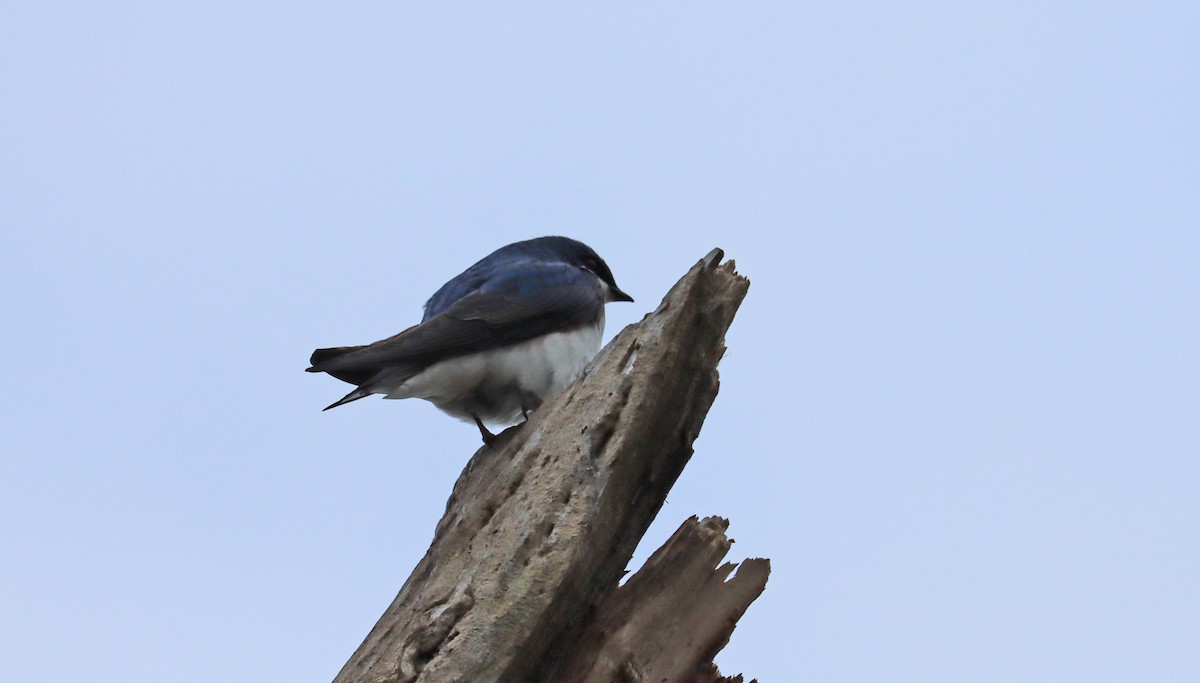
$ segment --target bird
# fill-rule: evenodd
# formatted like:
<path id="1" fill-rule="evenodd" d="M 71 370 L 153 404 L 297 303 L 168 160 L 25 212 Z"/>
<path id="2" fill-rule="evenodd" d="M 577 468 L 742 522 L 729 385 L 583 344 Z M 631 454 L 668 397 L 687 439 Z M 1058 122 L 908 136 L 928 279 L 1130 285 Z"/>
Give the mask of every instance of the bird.
<path id="1" fill-rule="evenodd" d="M 370 344 L 315 349 L 306 372 L 325 373 L 357 387 L 323 410 L 328 410 L 377 393 L 389 399 L 423 398 L 453 417 L 476 424 L 485 443 L 491 445 L 496 438 L 484 424 L 512 425 L 572 382 L 599 350 L 605 321 L 604 306 L 610 302 L 633 302 L 633 298 L 618 287 L 607 263 L 585 243 L 564 236 L 547 236 L 513 243 L 496 250 L 444 284 L 427 300 L 421 322 L 387 338 Z"/>

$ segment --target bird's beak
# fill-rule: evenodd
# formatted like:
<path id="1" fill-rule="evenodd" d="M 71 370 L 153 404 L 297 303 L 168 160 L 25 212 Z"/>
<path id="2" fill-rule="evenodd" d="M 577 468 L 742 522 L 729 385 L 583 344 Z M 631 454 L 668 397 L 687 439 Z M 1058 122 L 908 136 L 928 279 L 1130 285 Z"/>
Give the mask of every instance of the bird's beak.
<path id="1" fill-rule="evenodd" d="M 633 297 L 619 289 L 614 285 L 609 288 L 609 302 L 632 302 L 634 301 Z"/>

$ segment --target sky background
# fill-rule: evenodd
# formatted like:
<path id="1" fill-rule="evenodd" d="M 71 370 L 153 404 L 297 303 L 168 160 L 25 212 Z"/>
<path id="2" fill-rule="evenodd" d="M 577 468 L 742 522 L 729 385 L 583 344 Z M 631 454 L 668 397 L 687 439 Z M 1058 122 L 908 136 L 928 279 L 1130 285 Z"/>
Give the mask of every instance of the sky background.
<path id="1" fill-rule="evenodd" d="M 729 516 L 734 558 L 769 556 L 774 573 L 717 661 L 725 672 L 781 681 L 1200 681 L 1200 6 L 1194 2 L 762 3 L 70 3 L 8 1 L 0 12 L 0 197 L 3 333 L 0 337 L 0 668 L 10 681 L 328 682 L 353 652 L 426 549 L 453 483 L 478 445 L 478 432 L 419 401 L 366 400 L 322 414 L 348 387 L 302 371 L 313 347 L 372 342 L 418 321 L 423 301 L 444 281 L 502 244 L 545 234 L 569 234 L 596 248 L 637 303 L 609 305 L 607 338 L 644 315 L 694 262 L 719 245 L 753 284 L 728 336 L 719 394 L 688 466 L 633 561 L 634 568 L 690 514 Z"/>

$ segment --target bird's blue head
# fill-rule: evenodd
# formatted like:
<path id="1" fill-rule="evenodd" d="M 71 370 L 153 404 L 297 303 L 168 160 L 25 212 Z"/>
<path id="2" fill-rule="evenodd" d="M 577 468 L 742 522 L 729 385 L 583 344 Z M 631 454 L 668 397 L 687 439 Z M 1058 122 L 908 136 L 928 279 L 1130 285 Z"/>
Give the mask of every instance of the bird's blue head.
<path id="1" fill-rule="evenodd" d="M 547 261 L 557 261 L 581 268 L 594 274 L 605 286 L 606 299 L 611 302 L 619 301 L 632 302 L 633 298 L 618 287 L 609 266 L 594 250 L 582 242 L 564 236 L 548 236 L 515 243 L 502 248 L 492 255 L 497 256 L 508 251 L 513 256 L 534 258 Z"/>

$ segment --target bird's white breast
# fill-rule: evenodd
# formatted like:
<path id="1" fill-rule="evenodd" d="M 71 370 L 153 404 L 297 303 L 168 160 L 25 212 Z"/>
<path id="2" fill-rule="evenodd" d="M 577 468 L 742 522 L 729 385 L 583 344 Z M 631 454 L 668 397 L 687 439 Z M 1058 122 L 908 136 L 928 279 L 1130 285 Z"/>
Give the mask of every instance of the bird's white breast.
<path id="1" fill-rule="evenodd" d="M 599 350 L 603 332 L 604 318 L 602 312 L 597 322 L 567 331 L 552 333 L 497 349 L 451 358 L 435 364 L 396 387 L 381 387 L 387 390 L 386 398 L 422 398 L 430 401 L 447 413 L 468 420 L 477 414 L 483 421 L 499 424 L 512 424 L 519 420 L 530 395 L 547 401 L 573 381 Z"/>

